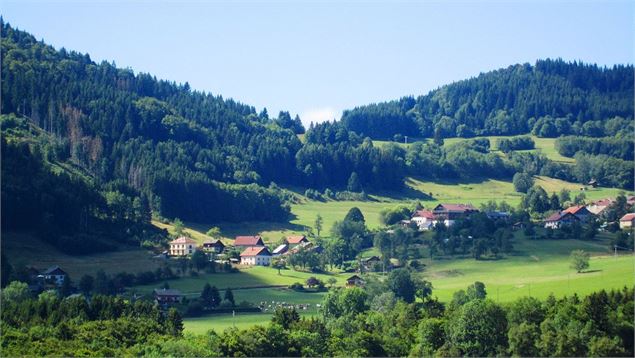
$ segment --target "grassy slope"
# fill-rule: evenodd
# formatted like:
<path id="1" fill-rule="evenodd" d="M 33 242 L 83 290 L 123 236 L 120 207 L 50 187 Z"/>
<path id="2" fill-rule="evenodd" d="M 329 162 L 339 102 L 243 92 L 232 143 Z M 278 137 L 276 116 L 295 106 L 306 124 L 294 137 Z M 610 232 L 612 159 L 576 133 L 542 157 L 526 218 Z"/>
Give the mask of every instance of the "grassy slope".
<path id="1" fill-rule="evenodd" d="M 17 267 L 24 265 L 33 266 L 39 269 L 45 269 L 54 265 L 60 265 L 72 278 L 77 283 L 83 274 L 88 274 L 94 275 L 100 268 L 110 274 L 125 271 L 131 273 L 153 270 L 159 267 L 159 263 L 151 258 L 151 254 L 145 250 L 130 248 L 123 248 L 119 251 L 89 255 L 71 256 L 63 253 L 52 246 L 27 233 L 2 232 L 2 251 L 8 258 L 12 266 Z"/>
<path id="2" fill-rule="evenodd" d="M 238 273 L 227 274 L 223 273 L 211 274 L 202 274 L 197 277 L 187 277 L 168 281 L 171 288 L 178 289 L 185 293 L 199 293 L 202 289 L 206 282 L 218 288 L 223 289 L 229 287 L 233 289 L 241 288 L 281 285 L 286 286 L 296 282 L 300 282 L 304 283 L 309 277 L 313 276 L 325 282 L 332 277 L 336 278 L 340 286 L 348 276 L 344 274 L 319 274 L 295 271 L 290 269 L 282 270 L 279 276 L 276 269 L 268 267 L 257 266 L 259 267 L 250 267 L 241 269 Z M 134 288 L 137 292 L 144 293 L 149 293 L 155 288 L 161 286 L 161 284 L 151 284 L 153 285 L 137 286 Z"/>
<path id="3" fill-rule="evenodd" d="M 557 296 L 569 295 L 575 293 L 582 295 L 601 289 L 618 288 L 635 285 L 635 258 L 631 255 L 614 257 L 607 253 L 607 242 L 603 240 L 588 242 L 576 240 L 546 241 L 536 241 L 525 239 L 517 239 L 514 243 L 515 251 L 513 255 L 497 261 L 477 261 L 473 259 L 434 260 L 422 275 L 433 283 L 434 293 L 442 301 L 450 300 L 454 292 L 464 288 L 475 281 L 484 282 L 490 297 L 502 301 L 510 301 L 516 298 L 530 294 L 535 297 L 543 298 L 553 293 Z M 590 261 L 590 267 L 587 272 L 578 274 L 570 266 L 569 253 L 575 249 L 581 249 L 594 254 Z"/>

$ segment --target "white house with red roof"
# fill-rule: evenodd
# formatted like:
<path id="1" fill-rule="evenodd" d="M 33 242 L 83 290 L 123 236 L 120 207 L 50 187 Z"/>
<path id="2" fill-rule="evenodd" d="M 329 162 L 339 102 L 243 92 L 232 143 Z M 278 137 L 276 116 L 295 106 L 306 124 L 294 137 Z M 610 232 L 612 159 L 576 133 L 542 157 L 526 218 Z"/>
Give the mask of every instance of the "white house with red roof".
<path id="1" fill-rule="evenodd" d="M 428 230 L 436 223 L 434 213 L 429 210 L 421 209 L 423 210 L 418 210 L 414 212 L 411 218 L 410 222 L 414 222 L 420 230 Z"/>
<path id="2" fill-rule="evenodd" d="M 635 213 L 628 213 L 621 218 L 619 223 L 620 229 L 630 229 L 634 227 L 635 225 Z"/>
<path id="3" fill-rule="evenodd" d="M 261 236 L 257 235 L 253 236 L 236 236 L 235 240 L 234 241 L 234 246 L 238 248 L 260 247 L 264 247 L 265 245 L 263 240 Z"/>
<path id="4" fill-rule="evenodd" d="M 170 256 L 185 256 L 193 254 L 196 250 L 196 246 L 197 242 L 190 238 L 182 236 L 170 242 L 169 245 L 170 246 L 169 253 Z"/>
<path id="5" fill-rule="evenodd" d="M 241 259 L 241 264 L 244 265 L 268 266 L 270 263 L 272 255 L 267 248 L 263 246 L 264 247 L 249 247 L 243 251 L 240 255 Z"/>

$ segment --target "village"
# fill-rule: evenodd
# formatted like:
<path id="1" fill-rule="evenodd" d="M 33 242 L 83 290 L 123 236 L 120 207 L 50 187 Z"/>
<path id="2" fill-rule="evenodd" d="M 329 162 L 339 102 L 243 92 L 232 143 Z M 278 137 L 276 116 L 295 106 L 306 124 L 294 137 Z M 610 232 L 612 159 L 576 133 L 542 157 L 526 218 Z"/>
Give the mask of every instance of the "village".
<path id="1" fill-rule="evenodd" d="M 192 261 L 195 256 L 202 257 L 212 265 L 228 267 L 234 270 L 243 270 L 252 267 L 271 267 L 275 269 L 288 266 L 291 258 L 301 252 L 305 253 L 324 254 L 324 248 L 305 235 L 290 235 L 284 238 L 283 242 L 274 247 L 267 244 L 261 235 L 235 236 L 233 240 L 217 238 L 205 240 L 201 244 L 188 236 L 181 236 L 169 242 L 169 249 L 155 256 L 156 260 L 163 260 L 167 263 Z M 629 232 L 635 225 L 635 213 L 628 213 L 622 216 L 618 222 L 608 222 L 606 215 L 608 209 L 615 203 L 615 199 L 605 198 L 583 205 L 572 205 L 549 215 L 541 222 L 532 224 L 541 226 L 546 230 L 558 230 L 577 224 L 595 223 L 601 231 L 607 229 L 608 225 L 614 225 Z M 414 210 L 409 219 L 400 220 L 396 225 L 386 228 L 386 232 L 393 233 L 396 228 L 410 229 L 422 233 L 441 228 L 450 228 L 458 222 L 482 211 L 469 204 L 439 204 L 429 209 Z M 68 275 L 60 266 L 55 265 L 42 271 L 29 267 L 29 288 L 35 293 L 50 289 L 58 289 L 70 293 L 78 294 L 66 279 Z M 377 272 L 385 272 L 402 266 L 399 261 L 391 258 L 386 265 L 384 260 L 377 254 L 359 258 L 357 266 L 341 273 L 350 273 L 344 279 L 344 287 L 363 287 L 365 283 L 364 277 L 366 273 Z M 151 298 L 163 308 L 183 304 L 186 294 L 177 289 L 165 287 L 153 289 Z M 312 304 L 300 303 L 292 304 L 282 301 L 262 301 L 242 309 L 266 312 L 276 307 L 294 307 L 300 310 L 309 310 Z M 506 211 L 488 210 L 483 213 L 491 220 L 514 230 L 524 229 L 526 222 L 511 222 L 511 213 Z M 309 277 L 306 283 L 308 289 L 326 290 L 325 283 L 314 277 Z M 635 204 L 635 196 L 626 196 L 626 206 L 632 208 Z M 270 277 L 275 287 L 276 270 L 271 270 Z M 295 288 L 303 289 L 304 283 L 295 283 Z M 314 309 L 319 309 L 319 304 L 315 304 Z M 615 246 L 615 250 L 625 248 Z"/>

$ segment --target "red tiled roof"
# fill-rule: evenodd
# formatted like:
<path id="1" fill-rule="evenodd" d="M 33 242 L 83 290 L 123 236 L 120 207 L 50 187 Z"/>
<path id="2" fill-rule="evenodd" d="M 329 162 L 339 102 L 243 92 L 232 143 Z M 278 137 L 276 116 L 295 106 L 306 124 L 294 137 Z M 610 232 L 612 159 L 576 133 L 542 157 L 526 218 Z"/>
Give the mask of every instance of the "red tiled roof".
<path id="1" fill-rule="evenodd" d="M 562 211 L 562 214 L 566 213 L 570 213 L 575 215 L 579 211 L 585 208 L 585 206 L 581 205 L 576 205 L 578 206 L 573 206 L 566 209 Z"/>
<path id="2" fill-rule="evenodd" d="M 257 256 L 262 255 L 267 256 L 271 256 L 270 252 L 269 251 L 266 247 L 250 247 L 246 249 L 239 255 L 242 257 Z"/>
<path id="3" fill-rule="evenodd" d="M 476 208 L 469 204 L 439 204 L 435 209 L 435 210 L 440 207 L 448 211 L 456 211 L 461 212 L 472 211 L 476 211 Z"/>
<path id="4" fill-rule="evenodd" d="M 545 221 L 559 221 L 561 219 L 562 215 L 558 212 L 554 213 L 545 219 Z"/>
<path id="5" fill-rule="evenodd" d="M 234 246 L 254 246 L 263 245 L 262 239 L 261 236 L 257 235 L 255 236 L 238 236 L 236 237 L 234 242 Z"/>
<path id="6" fill-rule="evenodd" d="M 304 241 L 306 241 L 306 237 L 302 235 L 303 236 L 288 236 L 287 238 L 287 242 L 290 244 L 298 244 Z"/>
<path id="7" fill-rule="evenodd" d="M 170 244 L 196 244 L 196 241 L 190 238 L 182 236 L 182 237 L 177 238 L 177 239 L 170 242 Z"/>
<path id="8" fill-rule="evenodd" d="M 428 210 L 416 210 L 412 217 L 421 217 L 429 219 L 434 219 L 434 215 L 432 211 Z"/>
<path id="9" fill-rule="evenodd" d="M 601 206 L 607 206 L 611 205 L 614 201 L 614 199 L 608 198 L 604 198 L 606 199 L 601 199 L 596 201 L 592 203 L 592 205 Z"/>
<path id="10" fill-rule="evenodd" d="M 622 221 L 631 221 L 635 220 L 635 213 L 629 213 L 625 215 L 619 220 Z"/>

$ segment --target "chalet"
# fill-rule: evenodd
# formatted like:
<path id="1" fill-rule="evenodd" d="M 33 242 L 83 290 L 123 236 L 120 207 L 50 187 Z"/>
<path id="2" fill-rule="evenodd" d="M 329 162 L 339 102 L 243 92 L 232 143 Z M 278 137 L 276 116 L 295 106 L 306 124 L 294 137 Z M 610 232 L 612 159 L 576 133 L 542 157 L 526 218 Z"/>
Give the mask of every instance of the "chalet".
<path id="1" fill-rule="evenodd" d="M 60 268 L 60 267 L 56 265 L 51 267 L 50 267 L 42 273 L 39 277 L 41 277 L 45 280 L 53 283 L 57 286 L 61 286 L 67 277 L 67 273 Z"/>
<path id="2" fill-rule="evenodd" d="M 235 240 L 234 241 L 234 246 L 238 248 L 242 248 L 245 249 L 251 247 L 263 247 L 265 246 L 264 241 L 263 241 L 261 236 L 257 235 L 255 236 L 236 236 Z"/>
<path id="3" fill-rule="evenodd" d="M 219 254 L 223 252 L 225 248 L 225 246 L 222 242 L 221 240 L 208 240 L 203 243 L 203 250 L 209 252 L 213 252 Z"/>
<path id="4" fill-rule="evenodd" d="M 361 263 L 366 270 L 368 271 L 373 269 L 376 264 L 381 262 L 381 259 L 377 256 L 372 256 L 370 257 L 361 259 Z"/>
<path id="5" fill-rule="evenodd" d="M 412 216 L 410 221 L 415 223 L 419 229 L 421 231 L 425 230 L 429 230 L 435 223 L 435 217 L 433 212 L 429 210 L 416 210 Z"/>
<path id="6" fill-rule="evenodd" d="M 545 228 L 556 229 L 561 227 L 565 225 L 569 225 L 575 222 L 579 222 L 580 220 L 579 218 L 569 212 L 557 212 L 546 218 L 544 226 Z"/>
<path id="7" fill-rule="evenodd" d="M 468 204 L 438 204 L 432 211 L 434 215 L 434 219 L 436 222 L 440 222 L 444 223 L 448 227 L 453 225 L 456 220 L 461 220 L 466 218 L 473 213 L 479 212 L 477 211 L 479 210 Z"/>
<path id="8" fill-rule="evenodd" d="M 635 213 L 628 213 L 621 218 L 619 223 L 620 229 L 632 229 L 635 225 Z"/>
<path id="9" fill-rule="evenodd" d="M 586 206 L 587 210 L 593 214 L 596 215 L 600 216 L 604 214 L 604 211 L 612 205 L 614 201 L 614 199 L 606 198 L 608 199 L 604 199 L 598 200 Z"/>
<path id="10" fill-rule="evenodd" d="M 364 284 L 365 283 L 363 279 L 357 275 L 353 275 L 346 280 L 346 287 L 362 287 Z"/>
<path id="11" fill-rule="evenodd" d="M 286 242 L 288 244 L 289 248 L 293 248 L 298 245 L 305 244 L 309 242 L 307 238 L 303 235 L 299 236 L 291 236 L 287 237 Z"/>
<path id="12" fill-rule="evenodd" d="M 594 188 L 597 188 L 599 184 L 597 180 L 596 179 L 592 179 L 586 184 Z"/>
<path id="13" fill-rule="evenodd" d="M 570 213 L 576 216 L 580 221 L 585 222 L 593 218 L 594 216 L 585 206 L 581 205 L 577 205 L 568 208 L 562 211 L 561 214 L 568 213 Z"/>
<path id="14" fill-rule="evenodd" d="M 288 252 L 289 248 L 288 244 L 284 243 L 275 248 L 272 253 L 273 256 L 277 256 L 282 255 Z"/>
<path id="15" fill-rule="evenodd" d="M 180 237 L 174 240 L 169 243 L 170 247 L 169 252 L 170 256 L 185 256 L 193 254 L 196 250 L 196 241 L 190 238 L 186 237 Z"/>
<path id="16" fill-rule="evenodd" d="M 241 259 L 241 264 L 244 265 L 268 266 L 270 263 L 272 255 L 265 246 L 259 247 L 255 246 L 246 248 L 240 255 Z"/>
<path id="17" fill-rule="evenodd" d="M 155 300 L 158 304 L 165 305 L 179 303 L 182 301 L 183 297 L 182 293 L 178 290 L 174 289 L 168 289 L 162 288 L 164 289 L 155 289 L 153 292 Z"/>

